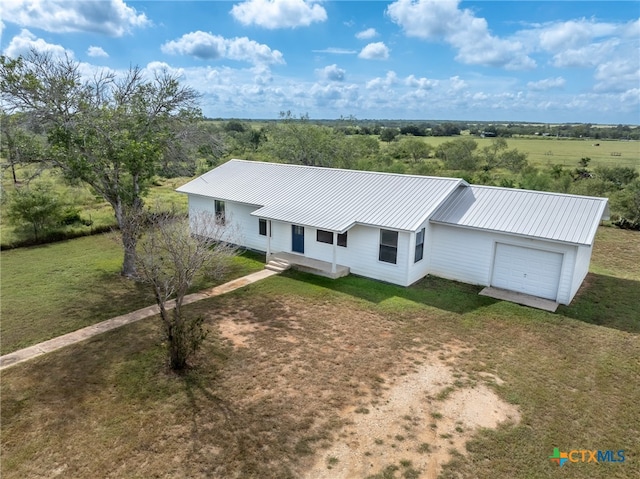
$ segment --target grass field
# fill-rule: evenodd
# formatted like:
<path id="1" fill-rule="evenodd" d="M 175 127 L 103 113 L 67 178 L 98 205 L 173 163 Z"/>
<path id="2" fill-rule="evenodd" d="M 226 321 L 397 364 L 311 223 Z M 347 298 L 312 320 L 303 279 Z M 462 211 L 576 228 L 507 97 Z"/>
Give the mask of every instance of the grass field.
<path id="1" fill-rule="evenodd" d="M 120 274 L 123 256 L 122 247 L 116 234 L 105 234 L 85 237 L 46 245 L 3 251 L 0 256 L 2 270 L 0 322 L 1 354 L 7 353 L 139 308 L 156 304 L 150 287 L 124 278 Z M 261 257 L 247 253 L 234 259 L 234 266 L 228 277 L 238 277 L 263 268 L 264 262 Z M 201 277 L 193 287 L 193 292 L 215 284 L 210 280 Z"/>
<path id="2" fill-rule="evenodd" d="M 67 205 L 72 205 L 80 209 L 80 218 L 93 222 L 89 227 L 78 224 L 64 227 L 65 232 L 74 231 L 79 233 L 88 234 L 93 231 L 116 226 L 113 208 L 103 199 L 94 195 L 88 186 L 82 185 L 67 185 L 62 179 L 51 172 L 44 172 L 39 180 L 51 185 L 53 194 L 57 196 L 61 202 Z M 146 205 L 151 206 L 159 205 L 164 208 L 172 207 L 178 210 L 186 211 L 187 205 L 186 195 L 177 193 L 173 190 L 186 182 L 188 178 L 174 178 L 170 179 L 158 179 L 145 199 Z M 2 180 L 2 201 L 0 205 L 0 238 L 2 245 L 10 245 L 16 242 L 20 237 L 15 228 L 6 220 L 7 206 L 6 197 L 14 192 L 15 188 L 9 171 L 4 169 Z M 34 173 L 34 168 L 24 168 L 17 171 L 21 188 L 26 178 Z"/>
<path id="3" fill-rule="evenodd" d="M 457 382 L 441 396 L 464 387 L 487 387 L 520 410 L 520 422 L 475 432 L 465 448 L 448 452 L 451 458 L 441 471 L 441 478 L 640 478 L 640 404 L 637 399 L 640 370 L 640 323 L 637 315 L 640 286 L 640 243 L 637 233 L 601 227 L 595 244 L 591 273 L 572 305 L 553 314 L 478 296 L 478 287 L 428 277 L 408 289 L 354 277 L 334 281 L 291 271 L 226 295 L 190 305 L 189 312 L 205 314 L 210 333 L 193 369 L 180 377 L 168 373 L 156 319 L 151 318 L 15 367 L 2 373 L 2 445 L 0 466 L 3 478 L 48 477 L 153 477 L 304 478 L 314 464 L 324 465 L 326 478 L 339 468 L 341 459 L 327 454 L 332 446 L 366 441 L 347 433 L 357 417 L 383 406 L 394 383 L 428 363 L 434 354 L 449 358 Z M 375 458 L 385 466 L 356 477 L 428 477 L 410 464 L 410 454 L 433 457 L 435 444 L 416 441 L 424 431 L 437 435 L 442 420 L 436 412 L 424 419 L 417 410 L 411 417 L 401 417 L 362 454 L 362 463 Z M 556 446 L 565 451 L 573 449 L 625 450 L 626 462 L 615 464 L 575 463 L 559 468 L 548 459 Z M 37 295 L 44 286 L 26 281 L 21 287 Z M 235 328 L 236 342 L 223 333 L 223 325 Z M 59 268 L 64 269 L 69 256 L 58 256 Z M 106 282 L 104 295 L 113 284 Z"/>
<path id="4" fill-rule="evenodd" d="M 509 149 L 516 148 L 520 151 L 528 154 L 527 158 L 531 165 L 542 167 L 547 167 L 558 164 L 571 169 L 577 167 L 580 159 L 584 157 L 591 157 L 590 169 L 599 166 L 621 166 L 634 168 L 640 171 L 640 142 L 634 141 L 625 141 L 581 139 L 569 139 L 549 137 L 515 137 L 506 139 Z M 424 141 L 436 147 L 444 142 L 453 140 L 457 137 L 425 137 Z M 484 138 L 472 137 L 478 144 L 478 150 L 491 144 L 493 138 Z M 619 154 L 621 156 L 612 156 L 612 154 Z M 598 146 L 594 146 L 597 142 Z"/>

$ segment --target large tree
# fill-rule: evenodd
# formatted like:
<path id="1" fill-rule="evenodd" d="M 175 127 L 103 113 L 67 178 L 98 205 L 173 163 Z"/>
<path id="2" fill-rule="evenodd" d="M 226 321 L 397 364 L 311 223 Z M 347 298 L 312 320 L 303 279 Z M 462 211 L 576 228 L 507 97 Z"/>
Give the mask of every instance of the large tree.
<path id="1" fill-rule="evenodd" d="M 277 161 L 293 164 L 330 167 L 334 165 L 338 150 L 340 135 L 333 128 L 312 124 L 309 119 L 308 115 L 302 115 L 298 118 L 289 111 L 280 113 L 281 121 L 273 125 L 268 132 L 268 141 L 264 144 L 264 148 L 269 156 Z"/>
<path id="2" fill-rule="evenodd" d="M 25 56 L 16 59 L 0 56 L 0 86 L 4 107 L 8 113 L 20 113 L 29 116 L 46 134 L 47 144 L 45 160 L 62 169 L 66 176 L 87 183 L 112 206 L 121 233 L 124 250 L 123 275 L 134 276 L 136 271 L 135 254 L 144 196 L 156 171 L 177 148 L 185 127 L 201 117 L 195 103 L 199 95 L 192 89 L 180 84 L 178 78 L 165 71 L 157 73 L 148 80 L 139 67 L 133 67 L 121 76 L 107 71 L 98 72 L 88 79 L 81 72 L 80 65 L 68 57 L 60 58 L 33 50 Z"/>

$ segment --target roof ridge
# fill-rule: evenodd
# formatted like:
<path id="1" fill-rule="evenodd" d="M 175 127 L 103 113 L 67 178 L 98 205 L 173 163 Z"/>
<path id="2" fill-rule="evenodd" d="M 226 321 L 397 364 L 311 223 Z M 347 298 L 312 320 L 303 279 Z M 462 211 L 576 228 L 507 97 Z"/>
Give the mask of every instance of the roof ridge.
<path id="1" fill-rule="evenodd" d="M 518 188 L 513 188 L 497 186 L 488 185 L 468 184 L 472 188 L 495 189 L 503 191 L 524 192 L 539 194 L 543 194 L 551 196 L 574 197 L 582 198 L 586 199 L 603 200 L 608 201 L 608 198 L 604 197 L 600 197 L 557 192 L 553 192 L 537 190 L 526 189 Z"/>
<path id="2" fill-rule="evenodd" d="M 232 158 L 227 162 L 239 162 L 255 164 L 266 164 L 293 168 L 314 169 L 326 171 L 328 170 L 346 172 L 352 172 L 362 174 L 366 174 L 386 176 L 395 176 L 415 178 L 441 180 L 453 180 L 461 182 L 466 185 L 470 185 L 463 178 L 420 175 L 412 174 L 387 172 L 364 170 L 341 168 L 303 165 L 265 161 L 260 161 Z"/>

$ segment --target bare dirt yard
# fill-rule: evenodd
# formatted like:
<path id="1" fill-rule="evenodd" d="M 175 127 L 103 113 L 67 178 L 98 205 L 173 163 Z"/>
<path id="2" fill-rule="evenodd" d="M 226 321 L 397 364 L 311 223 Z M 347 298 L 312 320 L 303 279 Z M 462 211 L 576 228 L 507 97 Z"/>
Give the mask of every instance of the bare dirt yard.
<path id="1" fill-rule="evenodd" d="M 273 378 L 273 390 L 280 388 L 290 395 L 331 398 L 337 392 L 330 386 L 339 384 L 340 376 L 348 386 L 341 399 L 347 405 L 336 412 L 335 419 L 341 426 L 335 428 L 305 464 L 311 464 L 308 469 L 301 468 L 297 471 L 300 477 L 308 479 L 341 479 L 373 477 L 394 477 L 395 470 L 403 477 L 436 478 L 441 471 L 441 466 L 457 454 L 464 454 L 466 441 L 480 428 L 494 428 L 501 423 L 517 423 L 521 417 L 517 407 L 502 400 L 489 386 L 504 382 L 492 373 L 478 371 L 475 380 L 458 368 L 461 358 L 472 349 L 457 339 L 437 346 L 426 345 L 421 337 L 412 338 L 405 347 L 387 356 L 379 346 L 394 335 L 384 327 L 378 324 L 382 318 L 344 308 L 336 318 L 334 307 L 310 310 L 294 301 L 281 304 L 284 315 L 277 329 L 266 323 L 261 324 L 250 310 L 234 311 L 233 316 L 224 316 L 217 322 L 221 336 L 237 348 L 262 349 L 259 345 L 264 336 L 274 335 L 271 345 L 288 351 L 286 357 L 292 361 Z M 316 389 L 304 383 L 295 384 L 286 372 L 305 371 L 304 358 L 312 358 L 318 354 L 327 355 L 326 363 L 307 373 L 321 379 L 325 377 L 324 389 L 321 380 Z M 325 324 L 331 321 L 330 341 L 312 345 L 304 331 L 305 315 Z M 362 352 L 367 356 L 350 373 L 349 366 Z M 260 354 L 270 355 L 266 349 Z"/>

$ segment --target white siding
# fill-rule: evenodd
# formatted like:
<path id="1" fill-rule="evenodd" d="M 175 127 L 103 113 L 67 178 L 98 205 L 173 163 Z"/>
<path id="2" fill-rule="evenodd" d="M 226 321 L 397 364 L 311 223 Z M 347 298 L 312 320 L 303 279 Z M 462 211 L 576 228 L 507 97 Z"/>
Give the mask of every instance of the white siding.
<path id="1" fill-rule="evenodd" d="M 292 236 L 291 225 L 279 222 L 273 221 L 271 223 L 271 231 L 272 235 L 270 239 L 270 243 L 271 253 L 280 252 L 291 252 L 292 240 Z M 307 241 L 306 229 L 305 230 L 305 244 Z M 306 250 L 306 243 L 305 248 Z"/>
<path id="2" fill-rule="evenodd" d="M 574 274 L 573 275 L 573 282 L 571 287 L 570 298 L 573 299 L 588 272 L 592 251 L 592 246 L 580 246 L 577 250 Z"/>
<path id="3" fill-rule="evenodd" d="M 259 219 L 249 214 L 259 208 L 258 207 L 225 201 L 225 210 L 226 232 L 222 240 L 235 244 L 260 251 L 266 251 L 267 241 L 266 236 L 259 235 Z M 194 213 L 201 211 L 206 211 L 214 214 L 214 199 L 200 196 L 189 195 L 189 212 L 191 217 L 195 217 Z"/>
<path id="4" fill-rule="evenodd" d="M 523 238 L 516 236 L 434 224 L 431 228 L 430 255 L 430 264 L 429 274 L 468 283 L 489 286 L 491 282 L 496 246 L 496 242 L 560 253 L 564 254 L 556 302 L 563 304 L 569 304 L 575 293 L 572 288 L 577 280 L 574 276 L 577 246 Z"/>
<path id="5" fill-rule="evenodd" d="M 398 232 L 398 249 L 396 265 L 379 261 L 380 229 L 358 225 L 347 231 L 347 247 L 336 246 L 336 263 L 350 268 L 351 273 L 400 285 L 407 286 L 407 260 L 409 256 L 408 251 L 410 235 L 405 232 Z M 333 260 L 333 246 L 316 240 L 316 229 L 307 227 L 305 231 L 305 256 L 329 262 Z"/>
<path id="6" fill-rule="evenodd" d="M 430 270 L 431 256 L 430 252 L 432 240 L 432 228 L 428 220 L 419 227 L 417 231 L 411 234 L 411 239 L 409 247 L 409 256 L 408 277 L 407 284 L 412 284 L 419 280 L 428 274 Z M 423 228 L 425 228 L 424 248 L 423 259 L 416 263 L 415 260 L 415 246 L 416 234 Z"/>
<path id="7" fill-rule="evenodd" d="M 366 226 L 356 225 L 347 232 L 347 247 L 336 246 L 336 263 L 350 268 L 351 273 L 404 286 L 411 284 L 407 282 L 408 275 L 407 267 L 408 261 L 413 262 L 413 251 L 410 247 L 411 234 L 404 232 L 398 233 L 398 252 L 396 265 L 378 261 L 380 236 L 380 229 Z M 225 201 L 225 212 L 229 233 L 224 239 L 238 245 L 267 252 L 267 237 L 259 235 L 258 218 L 250 215 L 257 207 Z M 304 256 L 311 258 L 329 262 L 333 261 L 333 246 L 316 240 L 316 228 L 304 227 Z M 282 222 L 271 221 L 272 235 L 270 239 L 271 253 L 292 252 L 292 233 L 291 224 Z M 214 199 L 193 195 L 189 195 L 189 210 L 192 215 L 200 211 L 214 212 Z M 427 249 L 425 243 L 425 259 L 427 254 Z"/>
<path id="8" fill-rule="evenodd" d="M 427 245 L 430 258 L 430 266 L 429 273 L 441 277 L 473 284 L 489 285 L 490 275 L 493 254 L 494 240 L 490 235 L 475 230 L 443 226 L 433 224 L 431 228 L 431 239 Z"/>
<path id="9" fill-rule="evenodd" d="M 339 263 L 350 267 L 352 273 L 363 276 L 405 286 L 407 285 L 407 265 L 409 241 L 410 234 L 406 232 L 399 232 L 398 240 L 397 263 L 393 264 L 379 261 L 380 229 L 358 225 L 348 231 L 348 253 L 344 261 L 338 261 Z"/>

